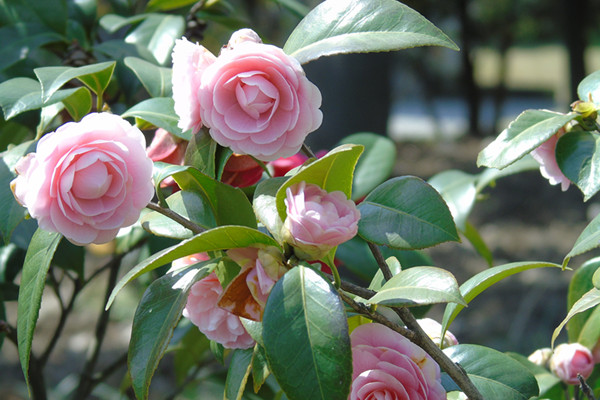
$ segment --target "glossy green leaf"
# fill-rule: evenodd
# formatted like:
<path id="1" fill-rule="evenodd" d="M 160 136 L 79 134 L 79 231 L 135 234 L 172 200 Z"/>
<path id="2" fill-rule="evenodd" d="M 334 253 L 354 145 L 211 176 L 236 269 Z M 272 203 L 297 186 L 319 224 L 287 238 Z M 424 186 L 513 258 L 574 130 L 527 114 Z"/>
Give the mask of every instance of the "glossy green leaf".
<path id="1" fill-rule="evenodd" d="M 181 190 L 168 197 L 166 201 L 168 208 L 205 229 L 210 229 L 217 226 L 212 209 L 206 200 L 200 195 L 196 193 Z M 141 220 L 142 227 L 147 231 L 155 235 L 179 239 L 186 239 L 193 236 L 193 232 L 178 223 L 163 215 L 155 211 L 151 211 L 143 216 Z"/>
<path id="2" fill-rule="evenodd" d="M 586 293 L 594 287 L 592 280 L 593 275 L 600 268 L 600 258 L 594 258 L 589 260 L 577 269 L 570 280 L 567 298 L 567 309 L 571 309 L 576 302 Z M 567 333 L 568 331 L 569 342 L 578 342 L 580 334 L 586 322 L 592 313 L 592 310 L 587 310 L 572 316 L 572 317 L 567 324 Z"/>
<path id="3" fill-rule="evenodd" d="M 281 232 L 283 225 L 283 223 L 276 209 L 276 194 L 280 187 L 287 181 L 288 177 L 279 177 L 275 178 L 267 179 L 258 184 L 254 193 L 253 206 L 256 215 L 258 219 L 272 235 L 276 240 L 281 241 Z"/>
<path id="4" fill-rule="evenodd" d="M 75 90 L 72 94 L 63 100 L 62 99 L 62 103 L 75 122 L 80 120 L 91 111 L 92 107 L 92 99 L 90 91 L 84 87 L 80 87 Z"/>
<path id="5" fill-rule="evenodd" d="M 222 226 L 202 233 L 163 250 L 147 258 L 126 273 L 124 277 L 116 284 L 107 303 L 106 309 L 110 307 L 116 296 L 125 285 L 141 275 L 180 258 L 196 253 L 247 247 L 254 246 L 262 247 L 267 246 L 272 246 L 279 247 L 279 244 L 269 236 L 255 229 L 242 226 Z"/>
<path id="6" fill-rule="evenodd" d="M 132 117 L 138 118 L 151 124 L 157 127 L 162 128 L 177 136 L 186 140 L 190 140 L 190 137 L 185 135 L 177 125 L 179 119 L 174 110 L 174 102 L 172 98 L 161 97 L 159 98 L 153 98 L 145 100 L 128 109 L 122 116 L 123 118 Z"/>
<path id="7" fill-rule="evenodd" d="M 351 196 L 353 177 L 353 172 L 357 162 L 363 150 L 363 146 L 357 145 L 346 144 L 337 147 L 326 154 L 326 155 L 303 168 L 282 185 L 276 194 L 277 210 L 283 222 L 287 214 L 284 201 L 286 196 L 286 189 L 295 184 L 303 181 L 317 185 L 328 192 L 337 191 L 341 191 L 345 193 L 347 197 Z"/>
<path id="8" fill-rule="evenodd" d="M 77 79 L 84 83 L 90 90 L 97 94 L 103 93 L 111 79 L 116 63 L 115 61 L 105 62 L 78 67 L 53 66 L 36 68 L 34 71 L 41 85 L 42 93 L 42 98 L 46 103 L 51 97 L 58 90 L 66 83 L 73 79 Z"/>
<path id="9" fill-rule="evenodd" d="M 126 36 L 125 42 L 144 46 L 150 51 L 156 61 L 161 65 L 166 65 L 171 59 L 171 53 L 175 43 L 175 39 L 180 37 L 184 34 L 185 28 L 185 20 L 182 16 L 167 14 L 149 14 L 137 27 Z"/>
<path id="10" fill-rule="evenodd" d="M 196 0 L 150 0 L 146 6 L 146 11 L 164 11 L 171 10 L 187 6 L 192 4 L 196 2 Z"/>
<path id="11" fill-rule="evenodd" d="M 491 251 L 477 230 L 473 225 L 466 221 L 465 229 L 461 232 L 479 254 L 485 260 L 489 267 L 493 267 L 493 255 Z"/>
<path id="12" fill-rule="evenodd" d="M 20 158 L 26 154 L 35 150 L 35 144 L 32 142 L 27 142 L 14 147 L 3 154 L 0 164 L 0 186 L 6 189 L 0 191 L 0 200 L 4 206 L 0 208 L 0 232 L 6 245 L 9 242 L 12 234 L 15 229 L 23 220 L 27 213 L 26 209 L 17 202 L 10 188 L 10 183 L 16 176 L 14 169 Z"/>
<path id="13" fill-rule="evenodd" d="M 425 248 L 447 241 L 459 241 L 459 237 L 451 214 L 447 206 L 438 192 L 419 178 L 408 176 L 391 179 L 379 186 L 368 195 L 358 207 L 361 215 L 358 226 L 359 235 L 366 240 L 381 245 L 386 245 L 393 248 L 409 250 Z"/>
<path id="14" fill-rule="evenodd" d="M 41 47 L 51 43 L 60 42 L 64 41 L 65 37 L 59 34 L 45 30 L 40 25 L 18 23 L 18 24 L 0 27 L 0 36 L 3 40 L 3 44 L 0 48 L 0 70 L 3 70 L 14 65 L 18 62 L 26 59 L 34 54 Z"/>
<path id="15" fill-rule="evenodd" d="M 300 0 L 272 0 L 274 1 L 294 14 L 296 17 L 301 18 L 305 17 L 309 13 L 310 9 Z"/>
<path id="16" fill-rule="evenodd" d="M 253 355 L 253 348 L 248 349 L 238 349 L 234 350 L 230 363 L 225 384 L 224 400 L 241 400 L 244 392 L 247 381 L 250 375 Z"/>
<path id="17" fill-rule="evenodd" d="M 38 229 L 35 233 L 28 248 L 22 272 L 17 309 L 17 333 L 19 358 L 26 382 L 29 388 L 29 364 L 34 331 L 37 323 L 41 302 L 42 295 L 45 285 L 47 273 L 53 256 L 62 238 L 61 234 L 48 232 Z"/>
<path id="18" fill-rule="evenodd" d="M 560 333 L 562 329 L 573 316 L 579 313 L 587 310 L 600 304 L 600 290 L 594 287 L 587 292 L 577 301 L 573 305 L 569 310 L 568 314 L 565 318 L 554 331 L 551 339 L 552 346 L 554 346 L 554 342 Z"/>
<path id="19" fill-rule="evenodd" d="M 207 353 L 210 349 L 210 341 L 205 335 L 200 332 L 198 328 L 189 321 L 181 320 L 175 330 L 170 346 L 173 346 L 174 359 L 173 360 L 173 367 L 178 384 L 182 384 L 189 375 L 190 370 L 198 365 L 200 361 L 211 356 Z M 173 344 L 175 337 L 180 329 L 186 328 L 185 334 L 180 340 Z"/>
<path id="20" fill-rule="evenodd" d="M 290 400 L 318 399 L 327 400 L 347 400 L 351 381 L 352 363 L 347 321 L 342 302 L 332 286 L 311 269 L 299 266 L 286 273 L 275 285 L 270 294 L 264 311 L 263 322 L 263 337 L 267 359 L 272 373 Z M 301 371 L 301 377 L 297 374 Z"/>
<path id="21" fill-rule="evenodd" d="M 190 138 L 185 156 L 185 164 L 194 167 L 206 175 L 213 178 L 217 177 L 215 161 L 219 146 L 212 138 L 209 134 L 207 128 L 204 128 L 192 136 L 190 133 Z"/>
<path id="22" fill-rule="evenodd" d="M 139 58 L 135 57 L 126 57 L 124 60 L 125 65 L 133 71 L 140 81 L 151 97 L 172 97 L 172 84 L 171 82 L 172 72 L 171 68 L 161 67 Z"/>
<path id="23" fill-rule="evenodd" d="M 113 33 L 122 28 L 142 21 L 152 14 L 137 14 L 133 16 L 127 17 L 122 16 L 117 14 L 107 14 L 101 17 L 99 21 L 100 26 L 106 30 L 110 33 Z"/>
<path id="24" fill-rule="evenodd" d="M 580 100 L 585 101 L 591 101 L 597 104 L 600 103 L 600 71 L 596 71 L 591 74 L 585 77 L 579 84 L 577 90 L 578 95 Z"/>
<path id="25" fill-rule="evenodd" d="M 577 117 L 575 113 L 567 114 L 563 114 L 545 110 L 526 110 L 521 114 L 495 140 L 479 153 L 477 161 L 477 165 L 500 169 L 504 168 L 520 159 L 543 143 L 556 133 L 558 130 Z"/>
<path id="26" fill-rule="evenodd" d="M 592 278 L 592 282 L 594 286 L 595 287 L 599 289 L 600 289 L 600 274 L 597 269 Z"/>
<path id="27" fill-rule="evenodd" d="M 446 203 L 451 212 L 457 227 L 462 231 L 466 230 L 467 219 L 475 202 L 477 194 L 475 186 L 476 177 L 458 170 L 447 170 L 432 177 L 428 182 L 432 187 L 438 191 Z"/>
<path id="28" fill-rule="evenodd" d="M 531 170 L 538 170 L 541 165 L 529 155 L 525 155 L 524 157 L 516 161 L 507 167 L 501 169 L 491 168 L 487 168 L 478 175 L 476 185 L 477 193 L 481 192 L 487 186 L 494 183 L 498 179 L 508 176 Z"/>
<path id="29" fill-rule="evenodd" d="M 323 56 L 346 53 L 391 51 L 414 47 L 434 45 L 447 47 L 458 51 L 457 45 L 441 31 L 416 11 L 394 0 L 351 0 L 347 1 L 327 0 L 316 7 L 302 20 L 290 35 L 284 47 L 284 51 L 296 58 L 303 64 Z"/>
<path id="30" fill-rule="evenodd" d="M 257 227 L 256 218 L 250 202 L 242 190 L 220 182 L 202 173 L 195 168 L 187 167 L 183 167 L 183 170 L 175 173 L 173 177 L 182 190 L 195 192 L 202 195 L 211 206 L 213 210 L 216 221 L 218 225 L 245 225 L 253 228 Z"/>
<path id="31" fill-rule="evenodd" d="M 539 262 L 516 262 L 490 268 L 479 273 L 472 277 L 460 286 L 460 291 L 467 304 L 489 287 L 505 278 L 513 275 L 517 273 L 532 269 L 547 267 L 561 267 L 555 263 Z M 465 306 L 453 303 L 447 305 L 444 314 L 442 321 L 443 332 L 445 332 L 456 317 Z"/>
<path id="32" fill-rule="evenodd" d="M 354 171 L 354 175 L 352 193 L 352 199 L 357 200 L 365 196 L 376 187 L 391 176 L 396 160 L 396 144 L 388 137 L 368 132 L 361 132 L 345 137 L 340 144 L 355 144 L 364 146 L 364 150 L 359 159 Z"/>
<path id="33" fill-rule="evenodd" d="M 556 147 L 556 161 L 564 175 L 578 187 L 584 195 L 585 202 L 600 190 L 600 183 L 597 178 L 600 173 L 600 139 L 597 135 L 590 132 L 582 131 L 574 131 L 559 138 Z"/>
<path id="34" fill-rule="evenodd" d="M 461 295 L 456 280 L 452 274 L 444 269 L 432 267 L 415 267 L 401 271 L 395 275 L 380 288 L 374 296 L 370 298 L 367 302 L 373 304 L 402 307 L 452 302 L 466 306 L 466 302 Z"/>
<path id="35" fill-rule="evenodd" d="M 138 399 L 147 399 L 151 379 L 168 345 L 176 325 L 182 315 L 182 311 L 186 304 L 189 291 L 194 283 L 208 274 L 215 264 L 212 259 L 177 273 L 169 273 L 152 282 L 145 292 L 137 308 L 134 316 L 131 336 L 128 353 L 128 368 L 132 381 L 132 386 Z"/>
<path id="36" fill-rule="evenodd" d="M 252 378 L 254 392 L 257 393 L 270 375 L 270 370 L 269 370 L 265 352 L 264 347 L 259 345 L 254 347 L 254 351 L 253 355 L 251 368 L 252 368 Z"/>
<path id="37" fill-rule="evenodd" d="M 592 311 L 588 318 L 586 319 L 584 324 L 576 341 L 577 342 L 590 349 L 593 349 L 600 339 L 600 307 L 596 306 Z"/>
<path id="38" fill-rule="evenodd" d="M 540 396 L 545 397 L 545 393 L 559 385 L 561 381 L 557 376 L 553 374 L 547 369 L 541 366 L 535 364 L 528 360 L 527 357 L 517 353 L 507 353 L 505 354 L 517 361 L 533 374 L 538 384 L 540 391 Z"/>
<path id="39" fill-rule="evenodd" d="M 539 388 L 534 375 L 526 368 L 517 361 L 507 355 L 483 346 L 466 344 L 447 347 L 444 352 L 451 360 L 458 364 L 466 371 L 469 378 L 479 391 L 484 399 L 521 400 L 527 400 L 534 396 L 539 395 Z"/>
<path id="40" fill-rule="evenodd" d="M 35 24 L 41 24 L 46 29 L 50 29 L 62 35 L 66 34 L 67 20 L 67 0 L 50 0 L 38 2 L 39 1 L 17 0 L 3 0 L 0 9 L 0 20 L 7 24 L 10 22 L 15 23 L 19 23 L 25 21 Z"/>

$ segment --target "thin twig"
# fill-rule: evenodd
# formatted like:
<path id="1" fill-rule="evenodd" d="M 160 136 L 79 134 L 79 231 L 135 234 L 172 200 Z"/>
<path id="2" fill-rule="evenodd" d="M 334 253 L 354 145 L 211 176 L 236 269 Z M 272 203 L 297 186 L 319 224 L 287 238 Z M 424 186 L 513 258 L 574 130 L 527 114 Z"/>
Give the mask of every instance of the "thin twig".
<path id="1" fill-rule="evenodd" d="M 584 393 L 588 400 L 596 400 L 593 394 L 593 392 L 589 385 L 586 382 L 582 375 L 578 373 L 577 377 L 580 383 L 580 388 L 583 393 Z"/>
<path id="2" fill-rule="evenodd" d="M 126 364 L 127 362 L 128 353 L 126 352 L 102 370 L 94 375 L 92 379 L 94 385 L 98 384 L 98 383 L 102 382 L 111 375 L 118 370 L 119 367 Z"/>
<path id="3" fill-rule="evenodd" d="M 386 281 L 390 280 L 393 276 L 393 275 L 382 254 L 378 246 L 370 242 L 367 242 L 370 250 L 374 256 L 378 265 L 381 270 Z"/>
<path id="4" fill-rule="evenodd" d="M 301 148 L 301 150 L 307 157 L 312 158 L 317 158 L 316 156 L 309 147 L 305 144 L 303 144 Z"/>
<path id="5" fill-rule="evenodd" d="M 186 218 L 175 212 L 169 209 L 162 207 L 155 203 L 149 202 L 146 207 L 163 215 L 169 218 L 183 226 L 188 229 L 194 234 L 204 233 L 205 229 Z"/>

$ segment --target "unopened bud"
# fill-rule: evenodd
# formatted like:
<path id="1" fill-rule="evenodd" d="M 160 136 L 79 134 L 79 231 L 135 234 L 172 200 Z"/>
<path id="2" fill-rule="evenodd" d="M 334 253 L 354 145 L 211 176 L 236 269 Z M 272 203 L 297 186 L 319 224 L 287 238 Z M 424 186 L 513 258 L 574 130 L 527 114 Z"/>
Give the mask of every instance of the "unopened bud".
<path id="1" fill-rule="evenodd" d="M 549 363 L 550 369 L 554 374 L 564 382 L 571 385 L 579 385 L 578 373 L 586 380 L 591 374 L 594 368 L 594 362 L 591 351 L 579 343 L 572 343 L 568 344 L 564 343 L 556 347 Z"/>
<path id="2" fill-rule="evenodd" d="M 595 104 L 591 102 L 577 101 L 571 104 L 572 110 L 582 115 L 583 118 L 588 119 L 588 118 L 594 120 L 597 118 L 597 109 Z"/>
<path id="3" fill-rule="evenodd" d="M 537 365 L 543 367 L 548 368 L 548 364 L 551 357 L 553 353 L 551 348 L 542 348 L 541 349 L 535 350 L 532 354 L 528 356 L 528 360 Z"/>
<path id="4" fill-rule="evenodd" d="M 458 341 L 454 335 L 450 331 L 446 331 L 442 340 L 441 336 L 442 328 L 441 324 L 434 320 L 430 318 L 416 320 L 424 331 L 437 346 L 443 349 L 452 346 L 457 345 Z"/>

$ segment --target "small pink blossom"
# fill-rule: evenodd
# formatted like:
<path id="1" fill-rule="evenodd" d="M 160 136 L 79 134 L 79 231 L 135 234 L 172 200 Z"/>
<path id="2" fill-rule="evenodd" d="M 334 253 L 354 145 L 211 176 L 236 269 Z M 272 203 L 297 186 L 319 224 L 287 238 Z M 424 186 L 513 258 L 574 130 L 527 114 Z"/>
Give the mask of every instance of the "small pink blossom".
<path id="1" fill-rule="evenodd" d="M 398 400 L 437 400 L 446 399 L 446 393 L 441 383 L 440 369 L 437 363 L 423 350 L 398 333 L 383 325 L 375 323 L 368 323 L 355 328 L 350 337 L 352 347 L 353 367 L 351 391 L 348 400 L 357 400 L 393 399 Z"/>
<path id="2" fill-rule="evenodd" d="M 531 152 L 531 156 L 540 164 L 540 174 L 547 179 L 551 185 L 555 185 L 560 184 L 562 191 L 566 191 L 570 185 L 570 181 L 562 172 L 557 164 L 555 151 L 558 140 L 564 133 L 564 130 L 561 130 L 541 145 Z"/>
<path id="3" fill-rule="evenodd" d="M 179 126 L 183 129 L 199 130 L 202 125 L 208 126 L 211 137 L 221 145 L 232 149 L 235 153 L 251 155 L 263 161 L 269 161 L 293 155 L 299 151 L 306 136 L 320 126 L 322 120 L 320 91 L 307 79 L 299 62 L 275 46 L 261 43 L 260 38 L 252 30 L 246 29 L 234 33 L 227 47 L 223 49 L 219 57 L 215 57 L 202 46 L 191 44 L 185 40 L 177 41 L 173 55 L 173 94 L 175 102 L 175 110 L 181 120 Z"/>
<path id="4" fill-rule="evenodd" d="M 441 337 L 442 327 L 440 323 L 430 318 L 424 318 L 422 319 L 418 319 L 417 321 L 423 330 L 432 341 L 439 347 L 443 349 L 448 347 L 453 346 L 458 344 L 458 340 L 453 333 L 447 330 L 446 331 L 443 338 Z"/>
<path id="5" fill-rule="evenodd" d="M 28 209 L 30 215 L 38 220 L 39 227 L 48 231 L 59 232 L 74 244 L 105 243 L 115 238 L 120 228 L 134 224 L 138 219 L 141 211 L 153 197 L 154 191 L 152 180 L 152 162 L 146 154 L 145 139 L 141 131 L 119 116 L 107 113 L 91 113 L 78 122 L 66 123 L 53 132 L 46 135 L 38 142 L 36 153 L 29 154 L 17 164 L 16 169 L 18 176 L 11 184 L 16 199 Z"/>
<path id="6" fill-rule="evenodd" d="M 590 376 L 594 368 L 594 360 L 592 354 L 589 349 L 578 343 L 565 343 L 556 347 L 553 354 L 550 359 L 549 365 L 552 372 L 565 383 L 578 386 L 579 382 L 577 375 L 580 374 L 585 380 Z"/>
<path id="7" fill-rule="evenodd" d="M 360 213 L 353 202 L 347 199 L 346 195 L 340 191 L 328 192 L 313 184 L 308 184 L 304 181 L 287 188 L 285 202 L 287 210 L 287 217 L 284 223 L 284 239 L 298 250 L 303 258 L 313 260 L 321 258 L 332 248 L 349 240 L 357 234 Z"/>

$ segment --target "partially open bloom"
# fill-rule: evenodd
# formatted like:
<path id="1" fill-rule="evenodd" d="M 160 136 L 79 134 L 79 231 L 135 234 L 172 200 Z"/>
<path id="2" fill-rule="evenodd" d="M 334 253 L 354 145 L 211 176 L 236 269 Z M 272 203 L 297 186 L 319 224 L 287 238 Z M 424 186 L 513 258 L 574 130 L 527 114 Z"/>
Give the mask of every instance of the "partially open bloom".
<path id="1" fill-rule="evenodd" d="M 179 127 L 197 132 L 203 124 L 208 127 L 211 137 L 221 145 L 232 149 L 235 153 L 251 155 L 263 161 L 269 161 L 290 156 L 298 152 L 307 135 L 319 127 L 322 120 L 320 91 L 307 79 L 299 62 L 276 46 L 263 44 L 257 34 L 247 28 L 234 33 L 228 44 L 217 58 L 202 46 L 192 44 L 184 39 L 177 41 L 173 53 L 173 93 L 176 114 L 181 118 Z"/>
<path id="2" fill-rule="evenodd" d="M 360 213 L 353 202 L 341 191 L 328 192 L 313 184 L 308 184 L 304 181 L 287 188 L 285 202 L 287 210 L 287 217 L 284 223 L 283 234 L 285 240 L 297 249 L 297 255 L 308 260 L 313 260 L 321 258 L 334 247 L 354 237 L 358 230 L 358 221 L 360 217 Z"/>
<path id="3" fill-rule="evenodd" d="M 251 157 L 247 155 L 232 154 L 230 158 L 227 161 L 222 174 L 221 181 L 235 187 L 247 187 L 255 184 L 261 179 L 263 172 L 263 167 Z"/>
<path id="4" fill-rule="evenodd" d="M 120 228 L 131 225 L 137 221 L 141 211 L 153 197 L 152 162 L 146 154 L 145 140 L 141 131 L 119 116 L 107 113 L 91 113 L 78 122 L 66 123 L 53 132 L 46 135 L 38 142 L 36 153 L 29 154 L 16 165 L 17 177 L 10 185 L 18 202 L 26 207 L 32 217 L 37 219 L 41 228 L 50 231 L 59 232 L 72 242 L 79 245 L 94 243 L 98 244 L 108 242 L 116 236 Z"/>
<path id="5" fill-rule="evenodd" d="M 384 399 L 407 400 L 437 400 L 446 399 L 446 393 L 441 383 L 440 369 L 437 363 L 422 349 L 398 333 L 383 325 L 375 323 L 368 323 L 355 328 L 351 335 L 353 366 L 351 391 L 348 400 L 365 400 Z"/>
<path id="6" fill-rule="evenodd" d="M 445 333 L 443 339 L 441 336 L 442 328 L 441 324 L 434 320 L 430 318 L 424 318 L 422 319 L 416 320 L 424 331 L 437 346 L 441 348 L 445 348 L 459 344 L 457 340 L 453 333 L 447 330 Z"/>
<path id="7" fill-rule="evenodd" d="M 536 350 L 528 356 L 528 360 L 537 365 L 547 368 L 551 357 L 553 352 L 551 348 L 542 348 Z"/>
<path id="8" fill-rule="evenodd" d="M 570 181 L 562 172 L 557 164 L 555 152 L 558 139 L 564 134 L 564 130 L 560 130 L 559 132 L 531 152 L 531 156 L 540 164 L 540 174 L 547 179 L 551 185 L 555 185 L 560 184 L 562 191 L 566 191 L 570 185 Z"/>
<path id="9" fill-rule="evenodd" d="M 228 348 L 249 348 L 254 345 L 254 341 L 244 328 L 239 317 L 218 306 L 218 300 L 222 293 L 223 289 L 215 273 L 213 272 L 208 276 L 197 282 L 191 288 L 185 308 L 183 312 L 183 316 L 190 319 L 206 337 L 219 343 Z"/>
<path id="10" fill-rule="evenodd" d="M 578 343 L 565 343 L 556 347 L 553 354 L 550 359 L 549 365 L 552 372 L 565 383 L 578 386 L 579 382 L 577 375 L 580 374 L 585 380 L 590 376 L 594 368 L 594 362 L 592 354 L 589 349 Z"/>

